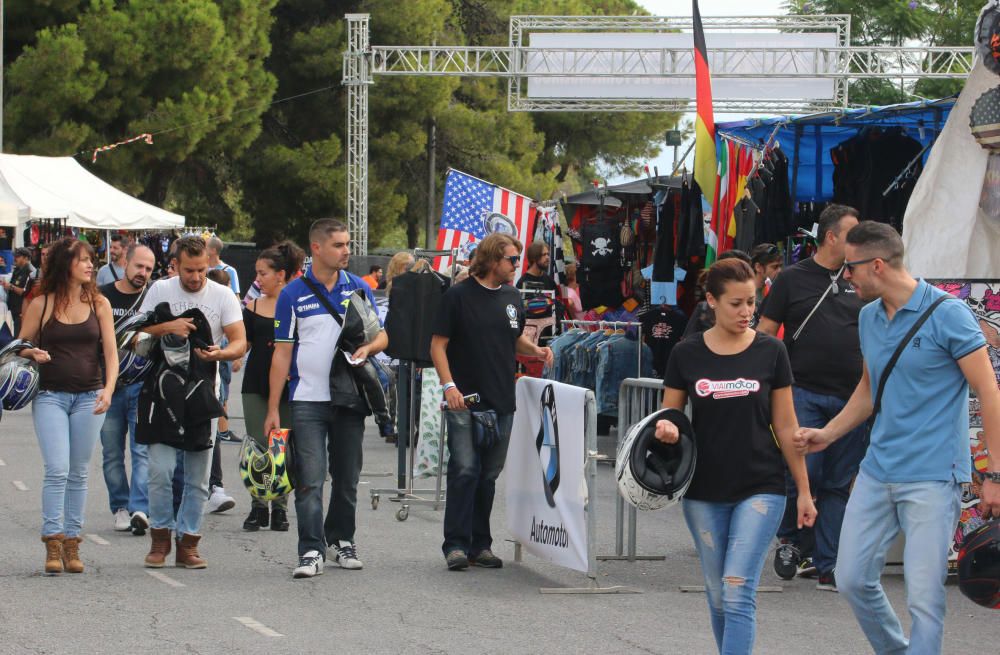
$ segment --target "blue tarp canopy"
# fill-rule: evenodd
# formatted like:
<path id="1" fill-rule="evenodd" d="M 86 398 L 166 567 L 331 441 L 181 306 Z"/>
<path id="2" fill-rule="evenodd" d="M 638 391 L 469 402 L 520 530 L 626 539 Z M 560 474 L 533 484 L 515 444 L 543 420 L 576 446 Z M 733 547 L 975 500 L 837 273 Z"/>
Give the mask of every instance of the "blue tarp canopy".
<path id="1" fill-rule="evenodd" d="M 937 138 L 955 102 L 955 97 L 893 105 L 840 110 L 800 116 L 788 116 L 720 123 L 716 125 L 718 135 L 725 134 L 753 144 L 765 144 L 777 128 L 775 140 L 789 159 L 789 184 L 793 185 L 795 200 L 804 202 L 831 200 L 833 192 L 833 164 L 829 150 L 868 127 L 902 127 L 907 135 L 927 146 Z M 927 148 L 923 154 L 924 162 L 931 149 Z"/>

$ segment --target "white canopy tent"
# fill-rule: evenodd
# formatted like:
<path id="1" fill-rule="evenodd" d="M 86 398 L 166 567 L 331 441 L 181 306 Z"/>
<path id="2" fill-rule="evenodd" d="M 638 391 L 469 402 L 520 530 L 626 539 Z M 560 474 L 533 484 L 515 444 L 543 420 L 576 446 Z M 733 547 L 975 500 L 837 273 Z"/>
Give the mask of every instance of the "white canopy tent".
<path id="1" fill-rule="evenodd" d="M 113 187 L 88 171 L 72 157 L 52 157 L 0 154 L 0 225 L 16 227 L 15 240 L 20 244 L 23 225 L 34 219 L 64 219 L 69 227 L 103 230 L 173 229 L 184 227 L 184 217 L 146 203 Z"/>

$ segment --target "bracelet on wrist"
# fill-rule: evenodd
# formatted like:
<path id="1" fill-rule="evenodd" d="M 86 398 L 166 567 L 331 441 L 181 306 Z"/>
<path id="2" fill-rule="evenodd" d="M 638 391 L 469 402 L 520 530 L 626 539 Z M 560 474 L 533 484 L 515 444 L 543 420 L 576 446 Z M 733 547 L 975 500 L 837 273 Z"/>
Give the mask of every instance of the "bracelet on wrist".
<path id="1" fill-rule="evenodd" d="M 458 386 L 453 382 L 449 382 L 442 385 L 442 393 L 446 393 L 449 389 L 455 388 Z"/>

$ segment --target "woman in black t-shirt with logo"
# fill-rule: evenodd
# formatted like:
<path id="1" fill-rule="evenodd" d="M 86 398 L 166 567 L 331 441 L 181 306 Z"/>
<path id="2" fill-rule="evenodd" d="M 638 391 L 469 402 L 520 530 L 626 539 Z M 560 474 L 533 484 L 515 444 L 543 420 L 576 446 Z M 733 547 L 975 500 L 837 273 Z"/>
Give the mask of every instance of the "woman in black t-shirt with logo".
<path id="1" fill-rule="evenodd" d="M 798 427 L 792 401 L 792 372 L 783 342 L 750 328 L 757 296 L 751 266 L 735 258 L 716 262 L 708 271 L 706 283 L 707 300 L 716 317 L 715 326 L 676 345 L 670 354 L 665 379 L 664 407 L 682 409 L 691 399 L 697 447 L 696 472 L 683 501 L 683 512 L 701 561 L 714 635 L 721 654 L 752 652 L 756 627 L 756 590 L 769 545 L 776 533 L 786 505 L 782 454 L 798 487 L 798 525 L 812 525 L 816 515 L 806 472 L 804 456 L 796 453 L 792 438 Z M 678 428 L 669 421 L 657 422 L 656 437 L 669 444 L 678 441 Z"/>

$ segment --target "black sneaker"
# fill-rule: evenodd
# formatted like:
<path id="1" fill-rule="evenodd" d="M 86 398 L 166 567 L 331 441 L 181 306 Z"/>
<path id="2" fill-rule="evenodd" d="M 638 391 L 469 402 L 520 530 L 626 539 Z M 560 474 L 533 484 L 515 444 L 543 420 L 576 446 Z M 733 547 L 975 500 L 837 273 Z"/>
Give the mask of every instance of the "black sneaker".
<path id="1" fill-rule="evenodd" d="M 131 531 L 134 536 L 144 536 L 149 526 L 148 516 L 143 511 L 137 511 L 132 513 L 130 523 Z"/>
<path id="2" fill-rule="evenodd" d="M 484 568 L 491 568 L 498 569 L 503 567 L 503 561 L 498 557 L 489 549 L 485 549 L 474 555 L 468 558 L 469 563 L 473 566 Z"/>
<path id="3" fill-rule="evenodd" d="M 289 524 L 286 509 L 275 507 L 271 509 L 270 522 L 270 529 L 273 531 L 289 531 Z"/>
<path id="4" fill-rule="evenodd" d="M 318 575 L 322 575 L 323 571 L 324 561 L 322 554 L 319 551 L 313 550 L 300 557 L 298 567 L 293 570 L 293 578 L 310 578 Z"/>
<path id="5" fill-rule="evenodd" d="M 800 561 L 800 552 L 797 546 L 786 539 L 781 539 L 776 550 L 773 564 L 774 570 L 778 577 L 784 580 L 790 580 L 795 577 Z"/>
<path id="6" fill-rule="evenodd" d="M 818 571 L 813 561 L 813 557 L 805 557 L 799 562 L 798 569 L 798 576 L 809 579 L 816 578 L 818 575 Z"/>
<path id="7" fill-rule="evenodd" d="M 230 430 L 223 432 L 217 432 L 216 437 L 217 441 L 230 442 L 242 442 L 242 440 L 234 433 Z"/>
<path id="8" fill-rule="evenodd" d="M 835 571 L 831 571 L 826 574 L 819 574 L 816 589 L 819 590 L 838 592 L 835 577 Z"/>
<path id="9" fill-rule="evenodd" d="M 243 530 L 248 531 L 258 531 L 260 528 L 267 527 L 269 523 L 269 516 L 267 507 L 252 507 L 248 516 L 243 524 Z"/>
<path id="10" fill-rule="evenodd" d="M 448 569 L 453 571 L 466 570 L 469 566 L 469 560 L 464 552 L 458 549 L 447 552 L 446 559 Z"/>

